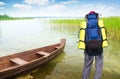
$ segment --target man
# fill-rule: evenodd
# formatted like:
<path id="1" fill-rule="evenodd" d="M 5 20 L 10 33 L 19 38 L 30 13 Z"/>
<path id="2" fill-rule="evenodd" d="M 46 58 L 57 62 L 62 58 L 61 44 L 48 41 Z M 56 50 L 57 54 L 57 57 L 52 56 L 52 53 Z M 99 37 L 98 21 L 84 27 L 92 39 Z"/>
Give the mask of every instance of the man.
<path id="1" fill-rule="evenodd" d="M 87 48 L 87 45 L 84 51 L 85 58 L 84 61 L 84 67 L 82 75 L 82 79 L 89 79 L 90 73 L 92 66 L 92 64 L 95 57 L 95 74 L 94 79 L 100 79 L 101 78 L 103 63 L 103 50 L 102 45 L 100 48 L 96 49 L 92 49 L 88 46 Z M 92 19 L 94 19 L 94 15 L 95 13 L 96 17 L 98 23 L 98 18 L 99 18 L 98 14 L 94 11 L 91 11 L 90 13 L 85 16 L 87 24 L 87 25 L 86 29 L 89 28 L 90 22 L 94 22 L 96 20 L 93 21 L 89 21 Z M 91 36 L 90 35 L 87 35 L 88 33 L 89 34 L 89 32 L 87 33 L 86 33 L 86 37 L 87 41 L 88 39 L 88 37 L 87 36 Z M 89 17 L 89 14 L 91 18 L 92 17 L 91 19 L 87 18 Z M 92 33 L 94 33 L 94 31 L 90 32 Z M 85 44 L 89 44 L 91 43 L 87 43 Z M 90 46 L 94 46 L 96 45 L 92 45 Z M 95 28 L 91 26 L 90 26 L 90 27 Z M 93 25 L 94 26 L 95 22 Z M 87 31 L 89 30 L 87 30 L 85 30 Z"/>

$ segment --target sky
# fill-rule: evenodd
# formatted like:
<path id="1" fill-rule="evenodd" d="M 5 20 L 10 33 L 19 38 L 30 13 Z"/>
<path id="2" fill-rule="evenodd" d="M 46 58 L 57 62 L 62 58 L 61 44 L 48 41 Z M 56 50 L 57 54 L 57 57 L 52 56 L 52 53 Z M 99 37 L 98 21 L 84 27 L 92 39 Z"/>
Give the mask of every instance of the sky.
<path id="1" fill-rule="evenodd" d="M 84 17 L 85 15 L 91 11 L 94 11 L 101 14 L 103 16 L 120 16 L 120 0 L 0 0 L 0 14 L 6 14 L 12 17 Z"/>

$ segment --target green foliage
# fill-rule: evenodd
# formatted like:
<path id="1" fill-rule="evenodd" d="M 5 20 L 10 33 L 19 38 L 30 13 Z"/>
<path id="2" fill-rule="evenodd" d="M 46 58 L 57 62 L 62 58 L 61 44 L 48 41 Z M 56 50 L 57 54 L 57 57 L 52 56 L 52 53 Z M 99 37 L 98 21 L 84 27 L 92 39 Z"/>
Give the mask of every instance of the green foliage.
<path id="1" fill-rule="evenodd" d="M 0 15 L 0 20 L 24 20 L 28 19 L 32 19 L 34 18 L 26 17 L 21 17 L 23 18 L 19 17 L 21 18 L 13 17 L 8 16 L 10 15 L 5 14 L 4 15 Z"/>
<path id="2" fill-rule="evenodd" d="M 78 32 L 80 27 L 80 23 L 85 20 L 83 19 L 79 19 L 77 18 L 73 19 L 69 18 L 71 19 L 54 19 L 50 20 L 50 23 L 53 28 L 51 29 L 58 31 L 62 31 L 64 33 L 73 34 L 77 34 Z M 59 28 L 59 29 L 58 30 L 58 28 Z"/>
<path id="3" fill-rule="evenodd" d="M 6 14 L 2 15 L 0 15 L 0 20 L 5 20 L 12 19 L 12 17 L 10 17 Z"/>
<path id="4" fill-rule="evenodd" d="M 69 24 L 78 24 L 82 21 L 84 20 L 80 19 L 55 19 L 50 21 L 52 23 L 53 23 L 66 24 L 66 23 Z"/>
<path id="5" fill-rule="evenodd" d="M 114 17 L 108 17 L 104 18 L 106 17 L 102 18 L 101 18 L 104 22 L 104 24 L 107 29 L 108 35 L 108 39 L 113 40 L 118 40 L 119 42 L 120 38 L 120 17 L 116 17 L 118 16 Z M 62 28 L 65 32 L 65 30 L 71 32 L 75 34 L 76 33 L 77 34 L 80 27 L 79 27 L 81 22 L 86 21 L 83 19 L 54 19 L 50 20 L 51 25 L 54 26 L 59 26 L 61 30 Z M 59 29 L 54 29 L 57 30 Z M 73 29 L 70 29 L 71 28 Z"/>
<path id="6" fill-rule="evenodd" d="M 67 24 L 72 25 L 70 24 L 74 25 L 78 25 L 84 20 L 82 19 L 52 19 L 54 20 L 50 20 L 50 23 L 54 24 L 52 23 L 57 24 Z"/>
<path id="7" fill-rule="evenodd" d="M 107 29 L 109 38 L 113 40 L 115 40 L 119 41 L 120 39 L 120 17 L 118 16 L 119 17 L 115 16 L 117 17 L 112 17 L 102 18 L 104 22 L 104 24 Z"/>
<path id="8" fill-rule="evenodd" d="M 104 22 L 105 26 L 111 29 L 115 29 L 120 30 L 120 17 L 110 17 L 106 18 L 102 18 Z"/>

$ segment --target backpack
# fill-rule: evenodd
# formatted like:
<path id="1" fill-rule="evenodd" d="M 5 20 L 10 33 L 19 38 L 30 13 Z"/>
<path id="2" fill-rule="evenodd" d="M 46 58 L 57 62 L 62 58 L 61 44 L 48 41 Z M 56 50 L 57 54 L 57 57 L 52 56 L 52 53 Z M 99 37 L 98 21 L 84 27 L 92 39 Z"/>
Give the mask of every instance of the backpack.
<path id="1" fill-rule="evenodd" d="M 86 15 L 87 23 L 86 32 L 85 41 L 86 45 L 86 49 L 92 49 L 90 50 L 95 49 L 101 49 L 102 47 L 102 38 L 101 29 L 98 25 L 98 14 L 96 13 L 91 13 L 93 14 L 88 14 Z"/>

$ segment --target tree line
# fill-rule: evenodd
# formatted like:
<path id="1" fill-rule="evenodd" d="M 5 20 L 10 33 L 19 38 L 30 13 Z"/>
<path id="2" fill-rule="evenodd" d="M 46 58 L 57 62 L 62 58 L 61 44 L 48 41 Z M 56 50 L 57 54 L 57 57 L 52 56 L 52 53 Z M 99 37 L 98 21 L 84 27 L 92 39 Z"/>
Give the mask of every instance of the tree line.
<path id="1" fill-rule="evenodd" d="M 1 15 L 3 14 L 0 14 L 0 20 L 4 19 L 2 20 L 7 19 L 11 19 L 13 18 L 6 14 Z"/>

